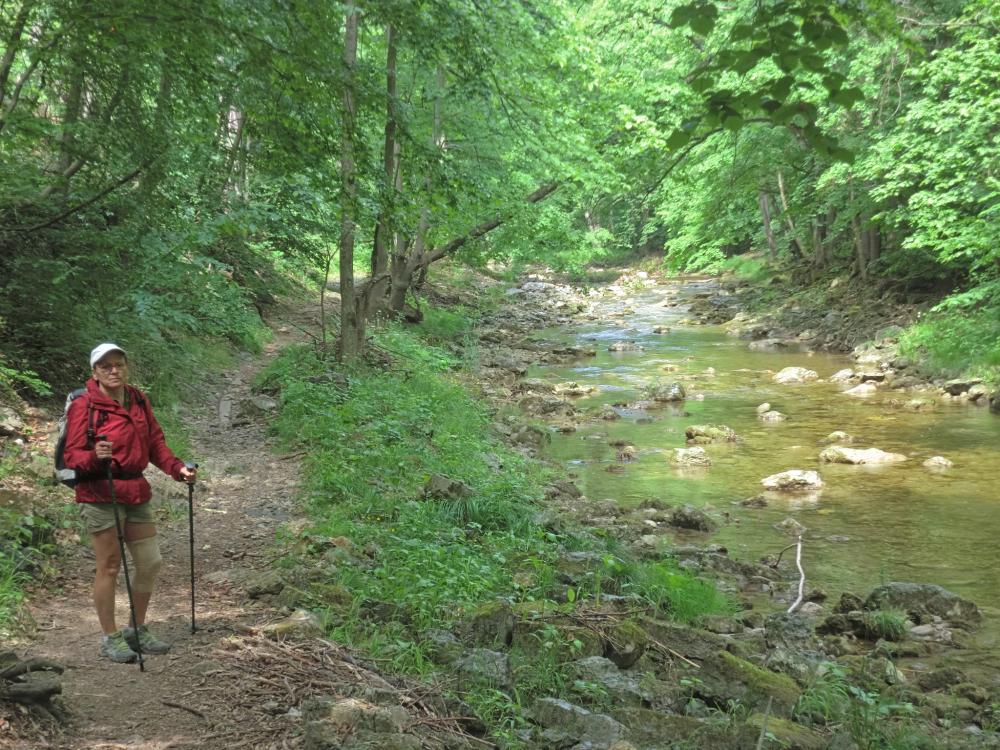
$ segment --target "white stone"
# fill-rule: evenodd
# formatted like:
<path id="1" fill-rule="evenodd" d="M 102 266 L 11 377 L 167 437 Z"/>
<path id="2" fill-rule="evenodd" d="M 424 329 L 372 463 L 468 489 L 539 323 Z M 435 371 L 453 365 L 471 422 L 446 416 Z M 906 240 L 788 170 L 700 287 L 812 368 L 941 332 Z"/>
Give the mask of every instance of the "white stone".
<path id="1" fill-rule="evenodd" d="M 820 453 L 819 458 L 821 462 L 850 464 L 857 465 L 868 465 L 898 463 L 908 460 L 906 456 L 902 454 L 886 452 L 876 448 L 862 449 L 853 449 L 835 445 L 827 448 Z"/>
<path id="2" fill-rule="evenodd" d="M 823 483 L 817 471 L 808 471 L 795 469 L 772 475 L 761 480 L 763 487 L 768 490 L 790 491 L 814 489 L 822 487 Z"/>
<path id="3" fill-rule="evenodd" d="M 711 466 L 711 460 L 705 450 L 702 447 L 697 446 L 689 448 L 680 448 L 674 449 L 671 462 L 675 464 L 687 466 Z"/>
<path id="4" fill-rule="evenodd" d="M 844 382 L 849 380 L 854 377 L 854 371 L 849 368 L 845 368 L 838 371 L 831 376 L 830 380 L 834 382 Z"/>
<path id="5" fill-rule="evenodd" d="M 763 414 L 771 410 L 771 405 L 767 402 L 757 405 L 756 410 L 758 415 Z"/>
<path id="6" fill-rule="evenodd" d="M 934 456 L 924 461 L 922 465 L 925 467 L 935 469 L 942 469 L 954 467 L 954 463 L 950 460 L 942 456 Z"/>
<path id="7" fill-rule="evenodd" d="M 865 397 L 873 395 L 877 392 L 877 388 L 872 382 L 864 382 L 848 390 L 843 392 L 844 394 L 857 397 Z"/>
<path id="8" fill-rule="evenodd" d="M 774 381 L 781 384 L 806 382 L 818 379 L 818 372 L 800 367 L 786 367 L 774 375 Z"/>

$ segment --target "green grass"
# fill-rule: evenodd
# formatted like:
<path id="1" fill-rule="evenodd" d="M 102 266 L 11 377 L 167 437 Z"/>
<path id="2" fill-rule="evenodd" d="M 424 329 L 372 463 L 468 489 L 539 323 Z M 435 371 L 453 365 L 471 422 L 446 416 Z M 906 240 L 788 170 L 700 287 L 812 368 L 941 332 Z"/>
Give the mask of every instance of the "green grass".
<path id="1" fill-rule="evenodd" d="M 900 641 L 906 632 L 906 623 L 907 615 L 903 610 L 888 610 L 876 610 L 864 612 L 862 616 L 863 622 L 868 635 L 874 639 L 883 639 L 891 641 Z"/>
<path id="2" fill-rule="evenodd" d="M 993 303 L 976 309 L 940 308 L 906 330 L 901 338 L 901 350 L 906 354 L 924 359 L 930 367 L 947 375 L 957 375 L 963 372 L 969 372 L 993 382 L 1000 382 L 1000 303 Z"/>

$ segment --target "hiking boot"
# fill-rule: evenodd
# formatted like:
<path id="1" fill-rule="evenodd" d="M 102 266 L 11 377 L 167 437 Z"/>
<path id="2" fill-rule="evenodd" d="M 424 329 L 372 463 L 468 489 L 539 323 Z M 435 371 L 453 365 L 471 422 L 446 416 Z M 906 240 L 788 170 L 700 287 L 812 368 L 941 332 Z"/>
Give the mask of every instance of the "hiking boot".
<path id="1" fill-rule="evenodd" d="M 103 636 L 100 649 L 100 655 L 105 657 L 117 663 L 130 663 L 136 660 L 137 656 L 136 652 L 131 649 L 124 636 L 122 630 L 109 635 Z"/>
<path id="2" fill-rule="evenodd" d="M 121 631 L 126 642 L 133 650 L 137 650 L 137 646 L 141 646 L 141 652 L 144 654 L 157 655 L 167 653 L 171 648 L 170 644 L 156 638 L 148 629 L 148 625 L 140 625 L 138 629 L 138 645 L 136 642 L 136 637 L 135 630 L 131 628 L 125 628 Z"/>

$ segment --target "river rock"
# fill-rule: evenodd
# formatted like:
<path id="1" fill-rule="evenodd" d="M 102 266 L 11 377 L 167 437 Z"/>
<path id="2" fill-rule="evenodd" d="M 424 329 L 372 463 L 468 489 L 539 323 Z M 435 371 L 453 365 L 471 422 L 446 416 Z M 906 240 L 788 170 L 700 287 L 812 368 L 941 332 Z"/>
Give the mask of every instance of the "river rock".
<path id="1" fill-rule="evenodd" d="M 684 505 L 673 510 L 668 519 L 668 523 L 673 527 L 708 532 L 714 531 L 717 527 L 716 523 L 702 510 L 689 505 Z"/>
<path id="2" fill-rule="evenodd" d="M 922 465 L 925 467 L 933 469 L 945 469 L 953 467 L 954 463 L 950 460 L 942 456 L 933 456 L 924 461 Z"/>
<path id="3" fill-rule="evenodd" d="M 944 391 L 953 396 L 957 396 L 969 391 L 971 387 L 982 383 L 982 379 L 978 378 L 968 378 L 964 379 L 955 379 L 947 381 L 942 387 Z"/>
<path id="4" fill-rule="evenodd" d="M 873 465 L 897 463 L 907 461 L 907 456 L 900 454 L 887 452 L 876 448 L 862 449 L 854 449 L 835 445 L 824 449 L 819 455 L 820 462 L 860 465 Z"/>
<path id="5" fill-rule="evenodd" d="M 671 383 L 667 384 L 657 385 L 650 388 L 648 392 L 649 396 L 653 401 L 660 402 L 673 402 L 684 401 L 686 394 L 684 387 L 679 383 Z"/>
<path id="6" fill-rule="evenodd" d="M 766 490 L 783 491 L 796 491 L 817 489 L 823 486 L 822 480 L 818 473 L 814 471 L 801 470 L 795 469 L 772 475 L 761 480 L 762 485 Z"/>
<path id="7" fill-rule="evenodd" d="M 624 341 L 617 341 L 611 344 L 608 348 L 608 352 L 636 352 L 643 351 L 643 347 L 635 342 L 626 340 Z"/>
<path id="8" fill-rule="evenodd" d="M 670 333 L 671 329 L 667 326 L 657 325 L 652 328 L 652 333 L 657 334 L 665 334 Z"/>
<path id="9" fill-rule="evenodd" d="M 869 397 L 877 392 L 877 386 L 869 382 L 865 382 L 843 392 L 846 395 L 857 397 Z"/>
<path id="10" fill-rule="evenodd" d="M 987 387 L 982 384 L 975 384 L 968 390 L 967 394 L 969 401 L 978 404 L 984 404 L 988 402 L 988 398 L 989 392 Z"/>
<path id="11" fill-rule="evenodd" d="M 599 390 L 595 387 L 581 385 L 574 381 L 569 382 L 561 383 L 555 385 L 554 392 L 558 395 L 562 395 L 574 397 L 586 396 Z"/>
<path id="12" fill-rule="evenodd" d="M 522 398 L 519 402 L 520 409 L 527 414 L 537 416 L 564 416 L 569 417 L 574 415 L 578 412 L 571 403 L 561 398 L 554 396 L 532 394 Z"/>
<path id="13" fill-rule="evenodd" d="M 786 367 L 774 375 L 773 380 L 778 383 L 784 384 L 793 383 L 799 383 L 817 380 L 819 376 L 817 372 L 815 371 L 800 367 Z"/>
<path id="14" fill-rule="evenodd" d="M 622 417 L 615 408 L 609 404 L 603 404 L 600 408 L 596 415 L 598 419 L 609 421 L 614 421 L 619 419 Z"/>
<path id="15" fill-rule="evenodd" d="M 948 621 L 959 628 L 971 629 L 982 621 L 982 616 L 978 608 L 973 602 L 966 600 L 936 584 L 924 584 L 905 582 L 893 582 L 874 589 L 866 599 L 865 608 L 870 610 L 881 609 L 903 609 L 917 624 L 924 624 L 936 616 Z"/>
<path id="16" fill-rule="evenodd" d="M 685 428 L 685 435 L 688 443 L 701 444 L 729 442 L 737 442 L 739 439 L 738 435 L 730 427 L 723 425 L 692 425 Z"/>
<path id="17" fill-rule="evenodd" d="M 849 368 L 844 368 L 835 373 L 829 378 L 831 382 L 846 382 L 854 378 L 854 371 Z"/>
<path id="18" fill-rule="evenodd" d="M 771 403 L 765 402 L 756 407 L 756 411 L 758 415 L 763 414 L 771 410 Z"/>
<path id="19" fill-rule="evenodd" d="M 705 450 L 699 446 L 688 448 L 680 448 L 674 449 L 670 459 L 671 463 L 680 466 L 711 466 L 711 460 Z"/>
<path id="20" fill-rule="evenodd" d="M 608 750 L 615 743 L 623 739 L 625 735 L 625 727 L 608 715 L 598 714 L 559 698 L 541 698 L 532 706 L 531 716 L 538 725 L 544 728 L 543 737 L 546 747 L 570 747 L 574 742 L 578 743 L 576 747 Z"/>
<path id="21" fill-rule="evenodd" d="M 748 350 L 755 351 L 775 352 L 794 348 L 799 348 L 799 342 L 793 339 L 771 338 L 765 338 L 760 340 L 752 341 L 748 346 Z"/>
<path id="22" fill-rule="evenodd" d="M 758 416 L 758 420 L 765 422 L 781 422 L 786 420 L 786 416 L 780 412 L 775 410 L 771 410 L 763 413 Z"/>
<path id="23" fill-rule="evenodd" d="M 991 413 L 1000 414 L 1000 389 L 996 389 L 989 397 L 989 401 L 990 409 Z"/>
<path id="24" fill-rule="evenodd" d="M 824 438 L 823 442 L 830 443 L 850 443 L 854 442 L 854 437 L 843 431 L 838 430 L 830 433 Z"/>
<path id="25" fill-rule="evenodd" d="M 549 382 L 539 378 L 529 378 L 518 381 L 514 386 L 515 392 L 529 392 L 552 393 L 555 391 L 555 385 Z"/>

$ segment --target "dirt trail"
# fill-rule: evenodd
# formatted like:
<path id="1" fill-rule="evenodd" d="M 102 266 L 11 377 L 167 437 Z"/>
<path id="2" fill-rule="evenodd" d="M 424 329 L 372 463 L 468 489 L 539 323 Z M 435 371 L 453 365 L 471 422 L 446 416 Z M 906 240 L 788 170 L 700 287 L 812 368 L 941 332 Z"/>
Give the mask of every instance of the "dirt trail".
<path id="1" fill-rule="evenodd" d="M 220 376 L 214 396 L 187 417 L 203 478 L 195 492 L 197 633 L 190 633 L 190 584 L 186 487 L 163 477 L 154 481 L 154 493 L 162 499 L 158 528 L 165 563 L 147 617 L 159 636 L 174 644 L 168 655 L 146 657 L 144 674 L 134 665 L 116 665 L 98 656 L 100 629 L 90 601 L 93 561 L 91 551 L 82 546 L 65 561 L 61 591 L 35 595 L 31 609 L 40 631 L 31 652 L 57 660 L 67 667 L 62 679 L 64 702 L 73 716 L 67 733 L 14 747 L 91 748 L 184 748 L 285 747 L 292 727 L 274 705 L 259 705 L 262 692 L 254 681 L 270 679 L 265 671 L 248 677 L 245 648 L 225 649 L 226 636 L 277 618 L 276 612 L 264 605 L 248 608 L 242 593 L 233 589 L 218 572 L 229 569 L 264 570 L 273 564 L 275 531 L 292 517 L 299 469 L 297 458 L 276 456 L 266 431 L 265 416 L 248 422 L 238 416 L 240 402 L 250 397 L 252 377 L 304 328 L 316 330 L 316 310 L 285 308 L 273 317 L 277 335 L 260 357 L 247 357 L 237 368 Z M 117 614 L 119 627 L 126 622 L 128 605 L 120 577 Z M 160 473 L 152 466 L 146 475 Z"/>

